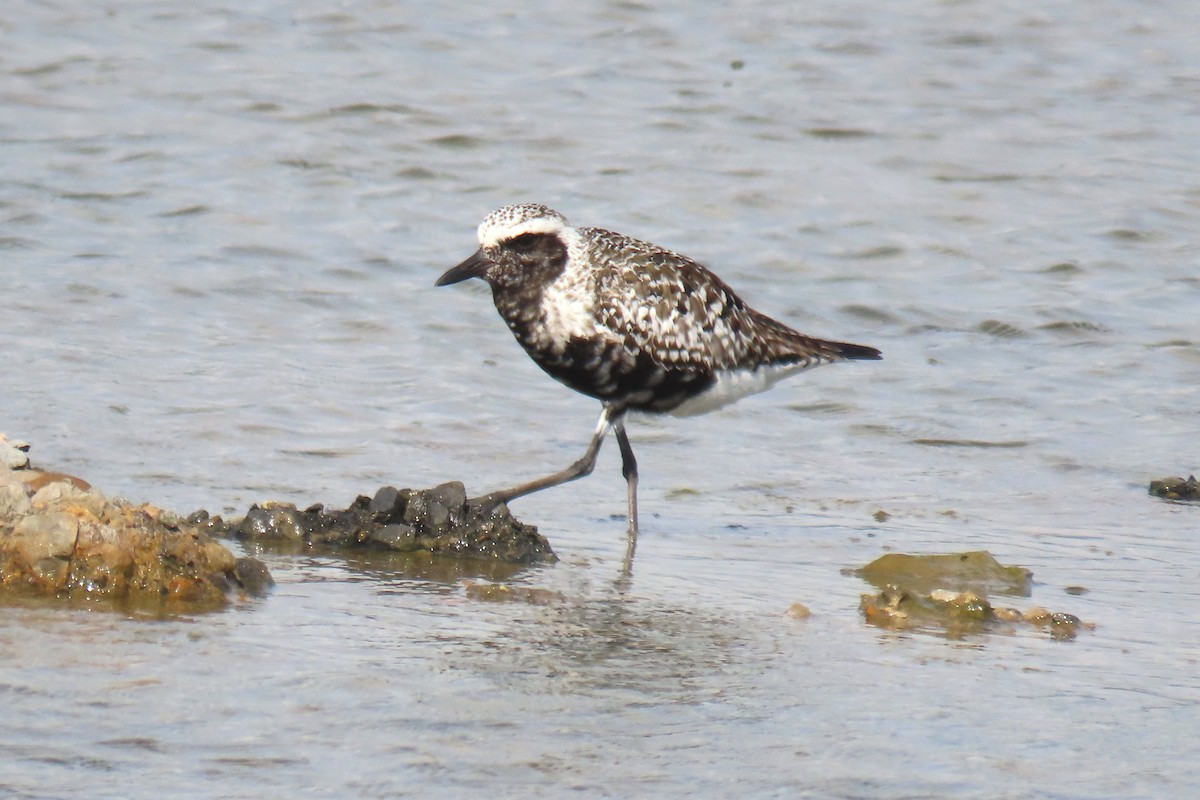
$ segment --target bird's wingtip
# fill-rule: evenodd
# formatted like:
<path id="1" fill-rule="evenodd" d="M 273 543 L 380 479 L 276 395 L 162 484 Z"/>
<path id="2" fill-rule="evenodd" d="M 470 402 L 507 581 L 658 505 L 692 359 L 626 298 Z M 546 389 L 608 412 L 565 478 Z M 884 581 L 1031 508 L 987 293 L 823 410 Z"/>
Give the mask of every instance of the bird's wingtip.
<path id="1" fill-rule="evenodd" d="M 839 345 L 839 355 L 848 360 L 882 360 L 882 355 L 881 351 L 873 347 L 861 345 L 845 343 Z"/>

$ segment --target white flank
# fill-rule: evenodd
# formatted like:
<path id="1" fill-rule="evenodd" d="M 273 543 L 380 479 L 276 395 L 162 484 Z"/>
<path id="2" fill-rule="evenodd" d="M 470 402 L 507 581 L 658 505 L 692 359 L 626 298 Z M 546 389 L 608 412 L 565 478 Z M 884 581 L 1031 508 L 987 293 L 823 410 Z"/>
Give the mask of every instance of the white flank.
<path id="1" fill-rule="evenodd" d="M 716 383 L 704 392 L 689 399 L 668 413 L 673 416 L 693 416 L 710 412 L 733 403 L 745 397 L 765 391 L 780 381 L 814 365 L 795 364 L 781 367 L 762 367 L 756 370 L 729 370 L 716 372 Z"/>

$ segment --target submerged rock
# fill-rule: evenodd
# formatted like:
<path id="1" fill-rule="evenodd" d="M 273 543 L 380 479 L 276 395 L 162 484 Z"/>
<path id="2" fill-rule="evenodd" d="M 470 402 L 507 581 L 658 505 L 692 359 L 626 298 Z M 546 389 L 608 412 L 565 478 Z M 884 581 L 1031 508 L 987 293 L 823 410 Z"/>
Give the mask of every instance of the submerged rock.
<path id="1" fill-rule="evenodd" d="M 962 553 L 927 555 L 913 555 L 897 553 L 886 554 L 853 573 L 880 589 L 890 585 L 900 585 L 910 590 L 925 593 L 949 586 L 958 587 L 959 591 L 972 591 L 982 594 L 992 593 L 1016 596 L 1030 596 L 1033 574 L 1027 568 L 1002 565 L 987 551 L 971 551 Z"/>
<path id="2" fill-rule="evenodd" d="M 237 593 L 263 594 L 272 582 L 264 565 L 252 558 L 239 559 L 219 542 L 174 515 L 147 504 L 138 505 L 107 497 L 78 478 L 29 468 L 27 460 L 20 468 L 0 469 L 0 595 L 43 595 L 79 600 L 99 600 L 151 611 L 185 611 L 222 607 Z"/>
<path id="3" fill-rule="evenodd" d="M 1195 476 L 1191 475 L 1186 479 L 1176 476 L 1151 481 L 1149 485 L 1149 494 L 1158 497 L 1170 500 L 1195 501 L 1200 500 L 1200 485 Z"/>
<path id="4" fill-rule="evenodd" d="M 868 624 L 895 629 L 922 629 L 956 637 L 971 634 L 1011 631 L 1018 625 L 1030 625 L 1046 629 L 1055 639 L 1072 639 L 1083 629 L 1092 627 L 1071 614 L 1050 612 L 1036 607 L 1025 612 L 1012 608 L 993 606 L 987 596 L 989 590 L 1002 594 L 1029 596 L 1032 573 L 1024 568 L 1003 566 L 984 550 L 966 553 L 935 555 L 888 554 L 853 572 L 881 589 L 878 593 L 862 595 L 860 607 Z"/>
<path id="5" fill-rule="evenodd" d="M 320 503 L 301 510 L 292 504 L 272 502 L 251 506 L 244 517 L 228 522 L 201 509 L 188 517 L 188 521 L 216 535 L 246 540 L 293 543 L 311 547 L 343 548 L 356 547 L 401 552 L 424 552 L 524 564 L 557 560 L 547 540 L 532 526 L 517 521 L 503 504 L 485 514 L 469 504 L 462 482 L 449 482 L 430 489 L 400 489 L 388 486 L 379 489 L 372 498 L 361 494 L 345 509 L 328 510 Z"/>

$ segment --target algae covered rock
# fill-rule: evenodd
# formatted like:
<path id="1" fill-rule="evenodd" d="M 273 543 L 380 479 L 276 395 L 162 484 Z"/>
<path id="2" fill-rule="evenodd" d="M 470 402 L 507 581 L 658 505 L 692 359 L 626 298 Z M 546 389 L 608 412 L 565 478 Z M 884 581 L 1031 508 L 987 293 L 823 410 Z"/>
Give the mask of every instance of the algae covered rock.
<path id="1" fill-rule="evenodd" d="M 256 595 L 266 591 L 272 583 L 264 565 L 254 559 L 240 559 L 206 533 L 153 506 L 108 498 L 79 478 L 29 468 L 27 461 L 18 469 L 0 469 L 0 596 L 48 596 L 68 599 L 106 602 L 121 607 L 132 606 L 144 611 L 189 611 L 221 607 L 238 594 Z"/>
<path id="2" fill-rule="evenodd" d="M 1200 501 L 1200 485 L 1195 476 L 1191 475 L 1186 479 L 1176 476 L 1150 481 L 1148 494 L 1169 500 L 1184 501 Z"/>
<path id="3" fill-rule="evenodd" d="M 988 593 L 1022 596 L 1031 595 L 1032 572 L 1022 567 L 1002 565 L 985 550 L 962 553 L 925 555 L 888 554 L 853 572 L 879 588 L 879 592 L 861 595 L 860 609 L 869 624 L 885 628 L 904 630 L 922 630 L 952 637 L 986 633 L 1009 632 L 1022 625 L 1044 628 L 1054 639 L 1072 639 L 1082 630 L 1092 627 L 1073 615 L 1036 608 L 1023 612 L 1013 608 L 992 606 Z"/>
<path id="4" fill-rule="evenodd" d="M 1022 567 L 1002 565 L 986 550 L 949 554 L 917 555 L 887 553 L 854 573 L 876 587 L 899 585 L 911 591 L 926 593 L 952 585 L 962 591 L 971 591 L 981 594 L 1000 594 L 1016 596 L 1029 596 L 1031 592 L 1032 572 Z"/>

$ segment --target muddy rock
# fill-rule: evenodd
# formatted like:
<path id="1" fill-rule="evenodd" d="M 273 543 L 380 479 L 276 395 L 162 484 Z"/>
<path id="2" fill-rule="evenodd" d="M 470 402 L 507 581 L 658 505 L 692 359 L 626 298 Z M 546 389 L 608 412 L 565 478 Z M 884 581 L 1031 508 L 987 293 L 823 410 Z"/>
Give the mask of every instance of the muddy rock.
<path id="1" fill-rule="evenodd" d="M 236 596 L 262 594 L 272 583 L 265 567 L 254 559 L 239 559 L 215 539 L 171 514 L 148 504 L 136 505 L 120 499 L 110 499 L 78 478 L 34 469 L 26 462 L 18 469 L 0 469 L 0 596 L 47 596 L 99 602 L 146 611 L 183 612 L 221 607 Z"/>
<path id="2" fill-rule="evenodd" d="M 1176 476 L 1150 481 L 1148 494 L 1169 500 L 1184 501 L 1200 501 L 1200 485 L 1195 476 L 1191 475 L 1186 479 Z"/>
<path id="3" fill-rule="evenodd" d="M 522 564 L 557 560 L 548 542 L 534 527 L 515 520 L 503 504 L 485 514 L 468 504 L 466 491 L 461 482 L 451 482 L 428 489 L 381 487 L 371 498 L 361 494 L 346 509 L 326 509 L 322 503 L 300 509 L 287 503 L 265 503 L 251 507 L 243 518 L 226 521 L 201 509 L 188 517 L 188 521 L 215 535 L 253 541 L 289 543 L 318 548 L 369 548 L 399 552 L 425 552 Z"/>

